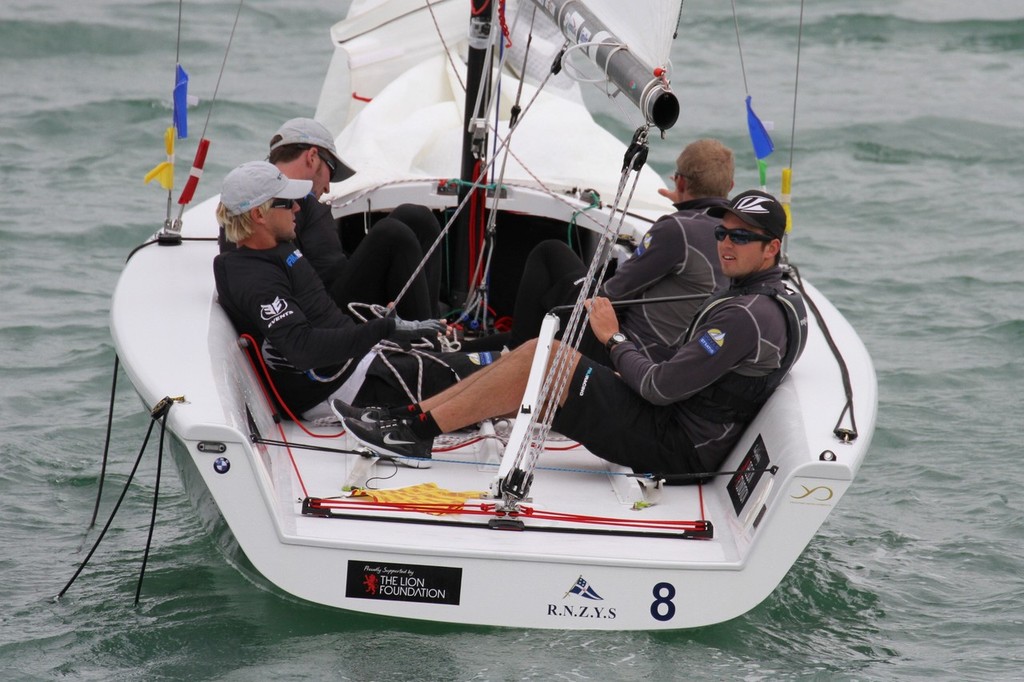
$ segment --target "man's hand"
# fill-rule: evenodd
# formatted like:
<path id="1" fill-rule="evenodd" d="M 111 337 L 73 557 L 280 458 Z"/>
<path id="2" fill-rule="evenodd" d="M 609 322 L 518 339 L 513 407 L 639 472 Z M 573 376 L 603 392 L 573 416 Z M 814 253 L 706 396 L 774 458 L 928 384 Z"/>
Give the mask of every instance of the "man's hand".
<path id="1" fill-rule="evenodd" d="M 424 320 L 420 321 L 408 320 L 404 320 L 395 316 L 395 329 L 390 338 L 397 341 L 413 341 L 423 338 L 433 339 L 439 334 L 445 333 L 447 326 L 443 320 Z"/>
<path id="2" fill-rule="evenodd" d="M 659 188 L 658 193 L 662 196 L 669 199 L 674 205 L 683 201 L 682 193 L 677 190 L 663 188 Z"/>
<path id="3" fill-rule="evenodd" d="M 585 302 L 590 312 L 590 325 L 595 337 L 603 344 L 615 333 L 619 331 L 619 324 L 614 310 L 609 299 L 604 297 L 596 297 Z"/>

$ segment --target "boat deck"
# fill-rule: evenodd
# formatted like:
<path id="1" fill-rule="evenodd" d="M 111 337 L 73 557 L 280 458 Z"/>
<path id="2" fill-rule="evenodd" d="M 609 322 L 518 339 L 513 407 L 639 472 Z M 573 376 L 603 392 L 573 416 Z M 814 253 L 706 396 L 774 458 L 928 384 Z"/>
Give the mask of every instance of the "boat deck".
<path id="1" fill-rule="evenodd" d="M 268 446 L 262 461 L 270 467 L 279 525 L 287 542 L 321 545 L 379 543 L 382 535 L 402 538 L 401 544 L 411 552 L 448 554 L 482 550 L 519 555 L 528 548 L 515 537 L 529 534 L 529 552 L 559 553 L 559 547 L 576 561 L 583 551 L 592 561 L 620 561 L 631 539 L 643 539 L 644 560 L 678 561 L 680 541 L 692 546 L 682 553 L 692 560 L 727 563 L 737 558 L 735 547 L 716 538 L 708 515 L 717 504 L 718 494 L 707 494 L 701 485 L 655 488 L 652 481 L 641 482 L 630 470 L 597 458 L 573 442 L 552 438 L 539 464 L 529 497 L 520 503 L 517 514 L 503 514 L 490 489 L 498 471 L 503 446 L 494 438 L 479 439 L 472 431 L 438 439 L 430 469 L 409 468 L 391 460 L 353 454 L 360 446 L 337 425 L 311 429 L 322 438 L 311 438 L 296 425 L 289 422 L 281 427 L 284 439 L 301 447 Z M 464 529 L 477 527 L 481 534 L 467 545 Z M 314 443 L 317 448 L 337 448 L 338 452 L 304 449 L 301 445 Z M 367 523 L 333 523 L 334 519 L 361 520 Z M 606 535 L 608 543 L 593 543 L 592 537 Z M 579 535 L 592 538 L 584 543 L 572 542 Z M 666 542 L 653 544 L 649 540 L 662 536 Z"/>

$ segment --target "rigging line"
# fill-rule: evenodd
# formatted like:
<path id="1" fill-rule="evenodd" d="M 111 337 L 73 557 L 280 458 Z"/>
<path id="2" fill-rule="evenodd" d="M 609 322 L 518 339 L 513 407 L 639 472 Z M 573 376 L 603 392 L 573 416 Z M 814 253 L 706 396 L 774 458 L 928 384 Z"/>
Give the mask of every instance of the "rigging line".
<path id="1" fill-rule="evenodd" d="M 602 238 L 601 246 L 596 250 L 582 284 L 563 336 L 569 343 L 560 343 L 537 396 L 537 403 L 540 407 L 540 420 L 536 411 L 531 416 L 531 428 L 519 446 L 515 459 L 516 467 L 509 472 L 508 477 L 514 476 L 519 469 L 535 470 L 539 452 L 538 442 L 545 439 L 553 421 L 558 399 L 568 382 L 572 355 L 581 341 L 586 322 L 589 318 L 589 309 L 585 309 L 584 302 L 590 289 L 594 286 L 598 271 L 603 278 L 612 252 L 611 244 L 625 218 L 623 213 L 618 227 L 613 230 L 611 213 Z M 627 200 L 628 207 L 639 180 L 640 171 L 646 158 L 647 126 L 638 129 L 630 148 L 633 154 L 623 166 L 614 205 L 618 206 L 630 175 L 635 171 L 634 181 Z M 530 481 L 529 473 L 525 480 Z"/>
<path id="2" fill-rule="evenodd" d="M 119 367 L 119 357 L 115 352 L 115 357 L 108 410 L 107 423 L 101 470 L 98 487 L 97 496 L 91 520 L 87 529 L 91 529 L 95 524 L 99 509 L 102 497 L 102 492 L 106 474 L 111 436 L 112 432 L 112 422 L 116 391 L 117 379 Z"/>
<path id="3" fill-rule="evenodd" d="M 463 210 L 466 210 L 468 204 L 485 175 L 487 166 L 481 163 L 481 169 L 475 177 L 470 190 L 458 205 L 453 213 L 423 257 L 420 263 L 395 298 L 395 305 L 401 300 L 432 255 L 443 241 Z M 508 134 L 502 138 L 499 131 L 495 130 L 490 131 L 495 135 L 497 145 L 494 154 L 505 153 L 514 157 L 535 179 L 536 177 L 518 158 L 511 150 L 511 144 L 512 134 L 515 128 L 509 128 Z M 553 74 L 549 71 L 521 113 L 520 122 L 531 109 Z M 495 212 L 497 208 L 497 203 L 500 198 L 500 185 L 495 185 Z M 541 186 L 551 197 L 557 195 L 538 181 Z M 347 205 L 357 200 L 357 196 L 341 206 Z M 363 194 L 368 194 L 372 189 L 366 189 Z"/>
<path id="4" fill-rule="evenodd" d="M 566 75 L 579 83 L 592 84 L 605 83 L 605 93 L 611 96 L 608 86 L 611 81 L 608 72 L 611 58 L 620 51 L 630 52 L 628 48 L 624 43 L 613 43 L 609 41 L 592 41 L 588 42 L 575 43 L 566 49 L 563 55 L 563 63 L 566 68 Z M 565 58 L 570 56 L 573 51 L 585 52 L 589 47 L 609 47 L 609 52 L 603 67 L 596 61 L 596 50 L 594 59 L 584 58 L 601 72 L 600 76 L 593 78 L 587 78 L 583 76 L 583 71 Z M 617 92 L 621 90 L 618 86 L 614 87 Z"/>
<path id="5" fill-rule="evenodd" d="M 474 270 L 472 281 L 481 283 L 486 282 L 490 271 L 495 246 L 493 238 L 501 199 L 500 189 L 503 185 L 509 156 L 516 158 L 511 149 L 511 137 L 523 112 L 519 105 L 525 78 L 525 72 L 533 28 L 532 24 L 523 65 L 523 71 L 520 75 L 516 98 L 509 121 L 508 133 L 501 145 L 497 144 L 501 139 L 499 127 L 499 107 L 493 105 L 498 98 L 488 104 L 495 111 L 495 122 L 491 131 L 494 138 L 494 146 L 490 162 L 481 166 L 480 179 L 489 167 L 492 173 L 497 169 L 497 178 L 491 178 L 496 189 L 490 210 L 484 235 L 492 237 L 488 241 L 488 248 L 480 253 Z M 486 329 L 487 288 L 478 284 L 474 289 L 470 303 L 465 306 L 467 310 L 478 310 L 482 306 L 481 318 Z M 497 81 L 500 90 L 502 72 L 508 55 L 507 51 L 502 51 L 499 61 Z M 551 76 L 550 71 L 538 88 L 527 107 L 529 109 Z M 518 11 L 512 27 L 518 25 L 520 15 Z M 495 163 L 500 154 L 501 161 L 500 167 Z M 536 16 L 536 7 L 534 7 L 534 21 Z"/>
<path id="6" fill-rule="evenodd" d="M 554 360 L 540 392 L 541 416 L 539 430 L 534 431 L 529 443 L 524 442 L 517 456 L 517 463 L 521 463 L 532 453 L 526 465 L 529 470 L 535 470 L 540 450 L 536 444 L 541 438 L 546 439 L 558 407 L 557 402 L 570 380 L 569 371 L 573 357 L 572 352 L 577 351 L 589 320 L 590 310 L 582 304 L 588 292 L 592 287 L 596 292 L 608 266 L 612 251 L 612 235 L 618 232 L 617 227 L 613 234 L 610 223 L 603 236 L 602 245 L 595 254 L 588 276 L 583 283 L 563 338 L 569 338 L 569 344 L 560 344 Z M 626 183 L 630 172 L 635 171 L 634 182 L 627 201 L 628 206 L 638 182 L 640 169 L 631 161 L 623 171 L 620 188 Z M 646 135 L 642 141 L 646 145 Z"/>
<path id="7" fill-rule="evenodd" d="M 228 40 L 220 69 L 205 122 L 202 133 L 200 137 L 205 137 L 217 97 L 231 47 L 236 31 L 244 0 L 239 0 L 239 2 L 234 21 Z"/>
<path id="8" fill-rule="evenodd" d="M 527 44 L 527 50 L 524 56 L 523 71 L 520 75 L 518 91 L 510 120 L 508 134 L 501 145 L 497 144 L 501 138 L 497 121 L 498 112 L 495 103 L 497 96 L 492 88 L 490 94 L 491 99 L 486 106 L 495 109 L 496 123 L 491 131 L 495 139 L 491 161 L 482 167 L 477 182 L 489 168 L 493 174 L 497 167 L 496 160 L 502 153 L 502 162 L 497 180 L 493 184 L 500 190 L 495 192 L 494 200 L 488 214 L 488 222 L 485 234 L 493 235 L 501 197 L 500 188 L 503 184 L 509 156 L 516 159 L 532 177 L 537 178 L 518 158 L 512 150 L 510 143 L 512 133 L 525 112 L 519 111 L 519 104 L 525 77 L 525 72 L 536 16 L 536 6 L 535 4 L 531 24 L 530 34 Z M 486 261 L 478 260 L 473 281 L 485 281 L 490 270 L 494 247 L 493 240 L 490 240 L 487 252 Z M 549 70 L 525 109 L 529 110 L 556 71 Z M 509 52 L 501 50 L 497 72 L 498 88 L 500 91 L 501 77 Z M 481 302 L 486 310 L 486 289 L 484 289 L 482 301 L 474 301 L 473 305 L 466 304 L 467 309 L 476 309 Z M 561 59 L 570 41 L 566 40 L 563 44 L 559 59 Z M 521 14 L 521 7 L 514 21 L 513 28 L 518 24 Z M 473 297 L 479 297 L 479 286 L 473 293 Z M 493 48 L 493 40 L 488 49 L 490 55 Z M 483 274 L 478 272 L 483 264 Z M 486 323 L 486 311 L 483 317 Z"/>
<path id="9" fill-rule="evenodd" d="M 173 71 L 172 86 L 171 90 L 172 94 L 172 100 L 174 99 L 174 93 L 177 87 L 178 66 L 180 66 L 180 53 L 182 24 L 183 4 L 184 0 L 179 0 L 177 28 L 175 51 L 175 63 L 176 67 Z M 173 210 L 173 172 L 174 156 L 169 153 L 169 160 L 171 164 L 171 187 L 168 188 L 167 197 L 166 216 L 164 225 L 167 230 L 171 225 L 171 217 Z M 176 127 L 176 121 L 174 115 L 174 105 L 172 101 L 172 127 Z M 173 137 L 170 145 L 173 147 Z"/>
<path id="10" fill-rule="evenodd" d="M 511 112 L 510 123 L 510 127 L 516 126 L 521 109 L 520 105 L 527 69 L 534 33 L 537 9 L 537 5 L 534 3 L 531 19 L 530 27 L 524 52 L 522 67 L 520 71 L 516 97 Z M 517 10 L 515 22 L 513 24 L 513 32 L 518 24 L 520 14 Z"/>
<path id="11" fill-rule="evenodd" d="M 156 422 L 155 418 L 150 420 L 150 424 L 133 467 L 126 481 L 120 496 L 114 506 L 107 521 L 92 547 L 71 578 L 55 598 L 55 602 L 60 600 L 67 592 L 85 568 L 108 531 L 121 505 L 125 498 L 139 466 Z"/>
<path id="12" fill-rule="evenodd" d="M 182 20 L 184 0 L 179 0 L 178 17 L 177 29 L 176 50 L 175 60 L 176 64 L 180 63 L 180 52 L 181 38 Z M 172 85 L 172 88 L 177 85 L 177 78 L 175 74 L 175 81 Z"/>
<path id="13" fill-rule="evenodd" d="M 795 141 L 795 135 L 797 104 L 800 69 L 800 62 L 802 42 L 802 33 L 804 21 L 804 11 L 805 1 L 801 0 L 798 30 L 797 43 L 796 64 L 794 82 L 793 107 L 791 130 L 789 167 L 792 168 L 793 164 Z"/>
<path id="14" fill-rule="evenodd" d="M 244 0 L 239 0 L 235 18 L 229 36 L 213 93 L 210 100 L 210 104 L 200 137 L 199 150 L 197 154 L 197 161 L 201 153 L 204 162 L 205 154 L 204 144 L 208 144 L 205 140 L 208 128 L 217 99 L 219 89 L 226 66 L 227 60 L 236 31 Z M 191 199 L 190 194 L 187 199 L 181 200 L 190 191 L 187 186 L 179 200 L 179 209 L 176 223 L 179 227 L 187 204 Z M 197 162 L 201 169 L 202 162 Z"/>
<path id="15" fill-rule="evenodd" d="M 147 566 L 156 522 L 157 507 L 159 498 L 162 466 L 167 417 L 169 409 L 163 411 L 160 418 L 161 424 L 157 461 L 157 467 L 154 488 L 152 510 L 147 539 L 140 570 L 134 602 L 135 606 L 139 604 L 145 571 Z"/>
<path id="16" fill-rule="evenodd" d="M 742 76 L 744 84 L 745 94 L 749 96 L 749 89 L 747 85 L 747 80 L 742 48 L 737 14 L 735 0 L 731 0 L 734 23 L 741 68 Z"/>
<path id="17" fill-rule="evenodd" d="M 774 476 L 778 473 L 779 468 L 776 464 L 763 467 L 723 471 L 714 471 L 668 474 L 636 474 L 635 478 L 647 480 L 662 481 L 669 483 L 685 483 L 697 481 L 707 478 L 727 476 L 748 476 L 752 474 L 768 473 Z"/>
<path id="18" fill-rule="evenodd" d="M 432 255 L 443 241 L 463 210 L 465 210 L 470 198 L 482 179 L 484 170 L 474 180 L 471 190 L 457 206 L 413 273 L 395 298 L 395 304 L 401 300 Z M 575 209 L 566 199 L 546 186 L 543 182 L 512 149 L 510 143 L 516 126 L 510 127 L 508 134 L 503 138 L 497 130 L 490 131 L 495 135 L 497 144 L 494 155 L 503 152 L 515 159 L 545 193 L 549 196 Z M 518 118 L 520 122 L 532 108 L 555 72 L 549 69 Z M 344 208 L 381 187 L 419 180 L 382 183 L 373 187 L 364 189 L 361 193 L 336 206 L 332 203 L 332 208 Z M 609 210 L 609 221 L 616 210 L 620 199 L 624 181 L 620 179 L 619 192 Z M 495 202 L 500 198 L 500 184 L 496 185 Z M 623 210 L 619 221 L 624 221 L 629 204 Z M 449 55 L 449 61 L 457 76 L 459 73 Z M 564 40 L 563 50 L 568 46 L 570 41 Z M 428 8 L 432 6 L 428 1 Z"/>
<path id="19" fill-rule="evenodd" d="M 254 434 L 250 438 L 252 443 L 261 445 L 286 448 L 288 450 L 302 450 L 335 454 L 354 455 L 362 456 L 366 454 L 367 448 L 356 450 L 284 440 L 284 435 L 280 440 Z M 536 470 L 549 472 L 581 474 L 628 478 L 649 478 L 653 475 L 645 474 L 641 475 L 631 471 L 612 471 L 601 469 L 590 469 L 574 467 L 536 466 Z M 466 436 L 459 439 L 455 439 L 438 448 L 432 448 L 433 453 L 454 451 L 480 441 L 495 440 L 502 442 L 503 438 L 496 436 Z M 431 462 L 438 463 L 479 467 L 500 467 L 500 460 L 496 462 L 432 457 Z M 546 451 L 568 450 L 580 446 L 576 444 L 572 446 L 544 446 Z M 398 460 L 405 459 L 420 459 L 413 457 L 386 455 L 386 457 Z"/>
<path id="20" fill-rule="evenodd" d="M 445 41 L 437 18 L 433 8 L 435 3 L 430 0 L 425 0 L 427 8 L 435 27 L 435 31 L 442 46 L 444 47 L 445 53 L 452 71 L 459 82 L 461 88 L 465 93 L 466 86 L 459 71 L 456 66 L 451 50 Z"/>
<path id="21" fill-rule="evenodd" d="M 528 60 L 537 20 L 537 7 L 535 3 L 530 19 L 530 27 L 523 56 L 522 69 L 519 74 L 519 82 L 509 121 L 509 130 L 504 144 L 499 147 L 500 131 L 500 106 L 494 104 L 499 101 L 502 83 L 502 75 L 509 52 L 501 50 L 497 73 L 498 85 L 495 89 L 494 102 L 488 104 L 488 108 L 493 108 L 495 113 L 495 122 L 492 131 L 495 139 L 492 160 L 488 165 L 493 176 L 497 168 L 497 178 L 493 177 L 493 183 L 496 187 L 494 200 L 487 214 L 487 222 L 484 235 L 493 239 L 488 240 L 485 259 L 482 251 L 476 264 L 472 282 L 485 283 L 494 257 L 495 246 L 494 239 L 502 197 L 501 190 L 505 180 L 509 157 L 518 160 L 512 152 L 511 141 L 512 133 L 518 124 L 522 110 L 520 105 Z M 486 286 L 482 288 L 477 287 L 473 294 L 483 308 L 482 318 L 486 326 Z M 545 77 L 530 103 L 535 101 L 551 76 L 551 71 Z M 513 32 L 518 25 L 521 11 L 517 11 L 512 26 Z M 501 165 L 497 166 L 496 162 L 501 152 Z M 483 269 L 480 273 L 481 264 Z"/>
<path id="22" fill-rule="evenodd" d="M 496 73 L 496 85 L 491 91 L 487 107 L 494 111 L 494 123 L 489 125 L 493 140 L 490 160 L 481 164 L 477 180 L 482 179 L 489 169 L 492 175 L 492 181 L 495 191 L 490 209 L 487 208 L 485 196 L 482 206 L 477 207 L 477 212 L 487 214 L 486 224 L 480 237 L 487 247 L 479 251 L 470 281 L 474 283 L 469 302 L 465 305 L 467 312 L 466 319 L 469 319 L 468 313 L 473 310 L 473 319 L 478 319 L 481 323 L 482 331 L 487 332 L 488 282 L 495 249 L 496 224 L 501 202 L 501 193 L 500 189 L 503 185 L 510 149 L 507 143 L 499 147 L 500 107 L 502 74 L 509 53 L 501 48 Z M 499 156 L 499 150 L 501 159 L 500 169 L 495 179 L 496 160 Z M 514 125 L 510 117 L 509 136 Z M 520 93 L 524 80 L 520 79 Z M 514 27 L 518 21 L 518 12 Z"/>
<path id="23" fill-rule="evenodd" d="M 793 280 L 801 294 L 807 306 L 812 312 L 835 359 L 840 370 L 846 399 L 844 407 L 833 430 L 834 435 L 847 442 L 855 440 L 858 436 L 853 405 L 853 390 L 848 366 L 832 336 L 816 304 L 807 294 L 798 269 L 795 265 L 789 264 L 794 276 Z M 841 428 L 843 417 L 849 414 L 850 427 L 849 431 Z"/>
<path id="24" fill-rule="evenodd" d="M 590 317 L 590 309 L 582 304 L 591 288 L 595 296 L 599 289 L 599 284 L 603 279 L 608 267 L 612 252 L 613 236 L 618 236 L 618 227 L 612 232 L 610 223 L 603 236 L 600 248 L 595 254 L 592 264 L 597 263 L 597 267 L 592 278 L 589 273 L 582 286 L 562 339 L 569 339 L 569 344 L 560 344 L 549 378 L 554 377 L 553 389 L 547 380 L 540 394 L 545 398 L 552 394 L 555 399 L 543 402 L 542 421 L 542 432 L 545 437 L 552 423 L 557 406 L 557 399 L 562 393 L 570 378 L 568 372 L 572 357 L 571 351 L 577 351 L 582 339 Z M 630 202 L 639 179 L 639 169 L 630 164 L 623 174 L 622 185 L 626 182 L 631 171 L 636 170 L 633 186 L 626 204 Z"/>

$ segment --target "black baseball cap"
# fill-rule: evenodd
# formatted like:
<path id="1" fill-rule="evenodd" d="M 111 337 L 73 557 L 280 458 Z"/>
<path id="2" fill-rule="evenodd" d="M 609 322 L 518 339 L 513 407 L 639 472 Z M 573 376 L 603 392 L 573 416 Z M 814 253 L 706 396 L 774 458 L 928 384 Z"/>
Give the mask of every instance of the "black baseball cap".
<path id="1" fill-rule="evenodd" d="M 731 213 L 749 225 L 762 229 L 772 236 L 781 240 L 785 233 L 787 221 L 785 210 L 775 197 L 765 192 L 757 190 L 748 190 L 737 195 L 730 201 L 728 206 L 718 206 L 708 209 L 707 214 L 716 218 L 722 218 L 726 212 Z"/>

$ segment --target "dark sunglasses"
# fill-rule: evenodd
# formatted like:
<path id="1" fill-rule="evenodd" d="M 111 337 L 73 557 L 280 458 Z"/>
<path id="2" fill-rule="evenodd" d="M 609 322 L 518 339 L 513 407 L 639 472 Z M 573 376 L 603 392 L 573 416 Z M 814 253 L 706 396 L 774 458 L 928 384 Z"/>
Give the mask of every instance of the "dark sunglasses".
<path id="1" fill-rule="evenodd" d="M 715 239 L 720 242 L 724 241 L 728 237 L 734 245 L 745 245 L 753 241 L 769 243 L 775 239 L 774 237 L 757 233 L 744 229 L 728 229 L 721 225 L 717 225 L 714 230 Z"/>
<path id="2" fill-rule="evenodd" d="M 292 209 L 294 205 L 296 200 L 292 199 L 278 198 L 274 198 L 271 203 L 269 207 L 276 209 Z"/>
<path id="3" fill-rule="evenodd" d="M 337 165 L 331 157 L 327 154 L 323 152 L 318 149 L 317 153 L 320 158 L 329 168 L 331 177 L 336 173 Z"/>

